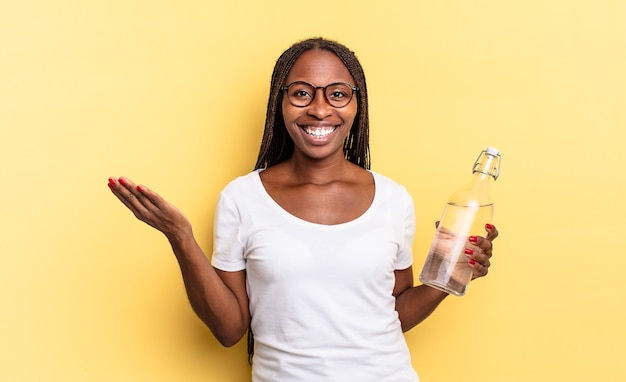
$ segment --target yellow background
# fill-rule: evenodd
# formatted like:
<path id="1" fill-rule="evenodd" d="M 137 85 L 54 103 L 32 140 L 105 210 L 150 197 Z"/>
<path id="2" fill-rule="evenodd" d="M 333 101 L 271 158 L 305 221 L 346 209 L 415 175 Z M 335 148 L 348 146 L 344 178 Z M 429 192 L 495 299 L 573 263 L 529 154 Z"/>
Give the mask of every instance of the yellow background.
<path id="1" fill-rule="evenodd" d="M 625 380 L 623 356 L 626 285 L 626 256 L 621 248 L 625 229 L 626 59 L 626 0 L 442 1 L 166 1 L 0 0 L 0 379 L 4 381 L 249 381 L 244 340 L 232 349 L 222 349 L 189 309 L 175 259 L 162 235 L 139 222 L 108 192 L 108 176 L 125 175 L 156 190 L 186 212 L 204 249 L 211 252 L 214 204 L 218 193 L 229 180 L 252 169 L 259 146 L 272 67 L 279 54 L 296 40 L 320 35 L 343 42 L 356 51 L 366 71 L 370 91 L 373 169 L 403 183 L 414 197 L 418 220 L 415 248 L 415 273 L 419 272 L 437 220 L 450 193 L 468 179 L 474 159 L 489 144 L 502 150 L 502 177 L 493 185 L 499 231 L 491 274 L 472 284 L 465 298 L 449 298 L 430 319 L 406 335 L 422 381 L 570 381 Z"/>

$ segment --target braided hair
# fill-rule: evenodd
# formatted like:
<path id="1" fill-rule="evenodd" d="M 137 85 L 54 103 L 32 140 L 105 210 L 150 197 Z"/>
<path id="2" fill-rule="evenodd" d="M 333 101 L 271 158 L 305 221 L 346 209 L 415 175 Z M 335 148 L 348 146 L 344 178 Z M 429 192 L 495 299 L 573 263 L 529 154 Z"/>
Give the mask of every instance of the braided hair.
<path id="1" fill-rule="evenodd" d="M 356 94 L 358 104 L 357 113 L 349 134 L 344 142 L 344 153 L 347 160 L 365 169 L 370 169 L 368 100 L 365 77 L 363 69 L 356 56 L 352 51 L 342 44 L 322 38 L 311 38 L 294 44 L 280 56 L 274 68 L 272 76 L 264 132 L 255 169 L 267 168 L 290 158 L 294 149 L 294 144 L 286 129 L 282 115 L 281 108 L 284 82 L 296 60 L 306 51 L 316 49 L 326 50 L 332 52 L 340 58 L 356 82 L 354 85 L 359 89 Z"/>

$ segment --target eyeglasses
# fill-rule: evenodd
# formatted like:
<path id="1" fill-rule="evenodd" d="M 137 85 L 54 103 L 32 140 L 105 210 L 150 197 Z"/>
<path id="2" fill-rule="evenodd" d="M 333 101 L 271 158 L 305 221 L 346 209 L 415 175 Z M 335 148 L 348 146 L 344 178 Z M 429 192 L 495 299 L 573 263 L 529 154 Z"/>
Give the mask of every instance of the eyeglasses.
<path id="1" fill-rule="evenodd" d="M 311 104 L 315 98 L 318 89 L 322 89 L 326 102 L 336 108 L 343 108 L 349 104 L 353 96 L 359 89 L 351 84 L 339 82 L 330 84 L 326 86 L 315 86 L 303 81 L 296 81 L 280 89 L 286 91 L 289 102 L 294 106 L 299 107 L 305 107 Z"/>

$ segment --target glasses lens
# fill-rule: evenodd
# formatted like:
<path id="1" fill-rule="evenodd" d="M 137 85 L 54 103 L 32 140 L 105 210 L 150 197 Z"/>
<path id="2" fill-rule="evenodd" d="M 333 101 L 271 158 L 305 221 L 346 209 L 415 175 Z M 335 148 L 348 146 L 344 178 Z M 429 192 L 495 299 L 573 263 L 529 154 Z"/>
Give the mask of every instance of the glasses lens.
<path id="1" fill-rule="evenodd" d="M 315 97 L 318 88 L 305 82 L 294 82 L 286 88 L 288 98 L 291 104 L 297 107 L 305 107 L 312 103 Z M 344 83 L 333 83 L 323 88 L 319 86 L 319 89 L 323 89 L 326 100 L 331 106 L 339 108 L 346 106 L 351 100 L 354 94 L 352 85 Z"/>
<path id="2" fill-rule="evenodd" d="M 314 97 L 315 93 L 315 88 L 311 85 L 306 83 L 300 82 L 295 82 L 288 86 L 287 90 L 287 94 L 290 101 L 294 106 L 303 107 L 309 105 L 312 101 Z"/>
<path id="3" fill-rule="evenodd" d="M 335 83 L 327 86 L 325 90 L 325 94 L 328 101 L 332 106 L 337 107 L 343 107 L 347 105 L 352 99 L 353 93 L 352 87 L 346 84 L 342 83 Z"/>

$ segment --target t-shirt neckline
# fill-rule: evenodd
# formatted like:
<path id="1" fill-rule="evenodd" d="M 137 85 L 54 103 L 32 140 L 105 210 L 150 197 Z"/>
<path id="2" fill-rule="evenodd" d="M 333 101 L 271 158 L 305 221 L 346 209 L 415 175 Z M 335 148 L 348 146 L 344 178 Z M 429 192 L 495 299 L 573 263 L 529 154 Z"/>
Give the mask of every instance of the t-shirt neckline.
<path id="1" fill-rule="evenodd" d="M 257 186 L 264 200 L 282 215 L 291 220 L 300 224 L 329 229 L 349 226 L 355 224 L 367 218 L 378 201 L 379 193 L 378 181 L 375 173 L 371 171 L 367 170 L 371 175 L 374 181 L 374 196 L 371 203 L 363 213 L 354 219 L 346 222 L 331 225 L 312 222 L 294 215 L 286 210 L 272 198 L 265 188 L 260 177 L 260 173 L 265 169 L 258 169 L 254 171 L 254 178 L 256 186 Z"/>

